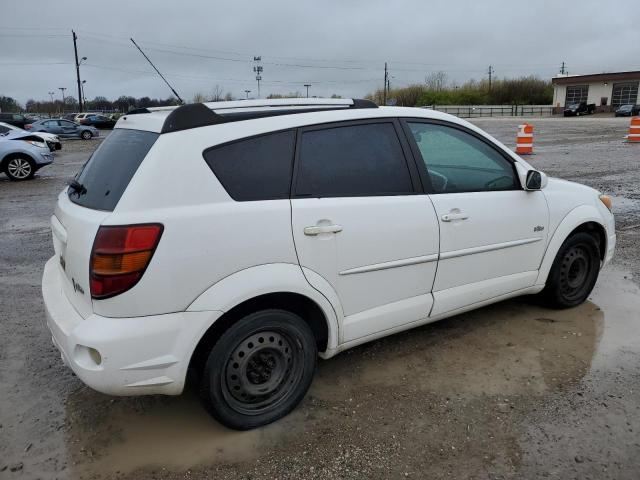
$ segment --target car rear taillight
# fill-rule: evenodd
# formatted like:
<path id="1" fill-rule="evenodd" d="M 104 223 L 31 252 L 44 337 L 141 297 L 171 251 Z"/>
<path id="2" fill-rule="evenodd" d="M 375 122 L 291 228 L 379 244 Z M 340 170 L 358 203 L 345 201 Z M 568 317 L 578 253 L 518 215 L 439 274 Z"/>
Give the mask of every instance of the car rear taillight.
<path id="1" fill-rule="evenodd" d="M 90 260 L 90 287 L 92 299 L 103 299 L 123 293 L 133 287 L 141 278 L 151 259 L 158 244 L 164 227 L 160 224 L 141 224 L 125 226 L 101 226 L 96 234 Z"/>

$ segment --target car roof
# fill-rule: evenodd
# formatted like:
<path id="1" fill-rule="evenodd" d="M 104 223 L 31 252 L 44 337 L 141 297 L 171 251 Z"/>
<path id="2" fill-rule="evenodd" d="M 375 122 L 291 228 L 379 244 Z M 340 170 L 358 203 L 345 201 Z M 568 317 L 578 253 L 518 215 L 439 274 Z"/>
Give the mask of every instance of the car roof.
<path id="1" fill-rule="evenodd" d="M 379 107 L 369 101 L 346 99 L 293 99 L 248 100 L 185 105 L 178 107 L 163 107 L 144 109 L 139 109 L 122 116 L 115 125 L 115 129 L 132 129 L 160 133 L 168 133 L 195 128 L 240 121 L 270 121 L 276 128 L 290 128 L 321 123 L 352 120 L 397 117 L 419 117 L 446 121 L 467 126 L 472 125 L 454 116 L 425 108 L 405 107 Z M 176 123 L 175 116 L 181 110 L 188 124 L 190 121 L 193 125 L 182 128 L 167 128 L 167 123 L 171 126 Z M 205 117 L 201 125 L 195 119 L 199 116 Z M 216 121 L 214 116 L 219 116 L 220 120 Z M 206 117 L 207 113 L 212 116 Z"/>

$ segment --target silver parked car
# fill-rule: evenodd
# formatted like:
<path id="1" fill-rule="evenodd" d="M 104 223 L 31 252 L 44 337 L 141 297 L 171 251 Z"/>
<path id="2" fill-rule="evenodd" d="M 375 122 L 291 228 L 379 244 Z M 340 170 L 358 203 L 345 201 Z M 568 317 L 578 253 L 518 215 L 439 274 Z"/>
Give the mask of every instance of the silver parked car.
<path id="1" fill-rule="evenodd" d="M 28 131 L 7 123 L 0 122 L 0 134 L 8 133 L 7 137 L 22 138 L 35 135 Z M 42 138 L 48 145 L 51 151 L 60 150 L 62 145 L 57 135 L 44 132 L 38 132 L 35 136 Z"/>
<path id="2" fill-rule="evenodd" d="M 74 122 L 60 118 L 55 119 L 45 119 L 36 121 L 31 124 L 25 125 L 25 129 L 31 132 L 46 132 L 54 134 L 60 137 L 71 137 L 80 138 L 87 140 L 99 136 L 99 130 L 91 126 L 80 125 Z"/>
<path id="3" fill-rule="evenodd" d="M 18 181 L 25 180 L 32 178 L 37 170 L 53 162 L 55 156 L 50 151 L 46 142 L 41 138 L 34 135 L 29 137 L 14 138 L 6 133 L 0 135 L 0 171 L 4 172 L 10 180 Z"/>

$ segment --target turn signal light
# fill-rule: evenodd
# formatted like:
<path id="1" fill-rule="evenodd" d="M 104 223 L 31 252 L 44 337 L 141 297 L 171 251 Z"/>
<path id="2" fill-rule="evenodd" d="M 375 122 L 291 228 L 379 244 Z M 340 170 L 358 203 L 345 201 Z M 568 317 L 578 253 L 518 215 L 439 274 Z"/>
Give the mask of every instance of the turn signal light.
<path id="1" fill-rule="evenodd" d="M 610 212 L 612 209 L 612 201 L 611 197 L 607 195 L 601 194 L 599 197 L 600 201 L 609 209 Z"/>
<path id="2" fill-rule="evenodd" d="M 97 299 L 105 299 L 122 293 L 133 287 L 142 277 L 149 263 L 158 244 L 164 228 L 161 224 L 140 224 L 127 226 L 103 226 L 99 228 L 95 238 L 90 262 L 90 287 L 92 298 Z"/>

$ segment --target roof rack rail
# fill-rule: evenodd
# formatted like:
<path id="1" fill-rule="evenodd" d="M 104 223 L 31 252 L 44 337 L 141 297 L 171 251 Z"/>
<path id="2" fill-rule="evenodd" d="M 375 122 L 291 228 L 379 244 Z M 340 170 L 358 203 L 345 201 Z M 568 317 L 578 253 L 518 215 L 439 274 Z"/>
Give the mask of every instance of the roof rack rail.
<path id="1" fill-rule="evenodd" d="M 376 104 L 370 100 L 358 99 L 345 99 L 293 98 L 286 99 L 250 100 L 189 104 L 173 108 L 165 120 L 160 133 L 168 133 L 188 129 L 217 124 L 279 115 L 341 109 L 348 109 L 377 108 Z M 157 109 L 151 108 L 149 109 L 138 109 L 129 113 L 151 113 Z M 165 106 L 164 110 L 169 110 Z"/>

